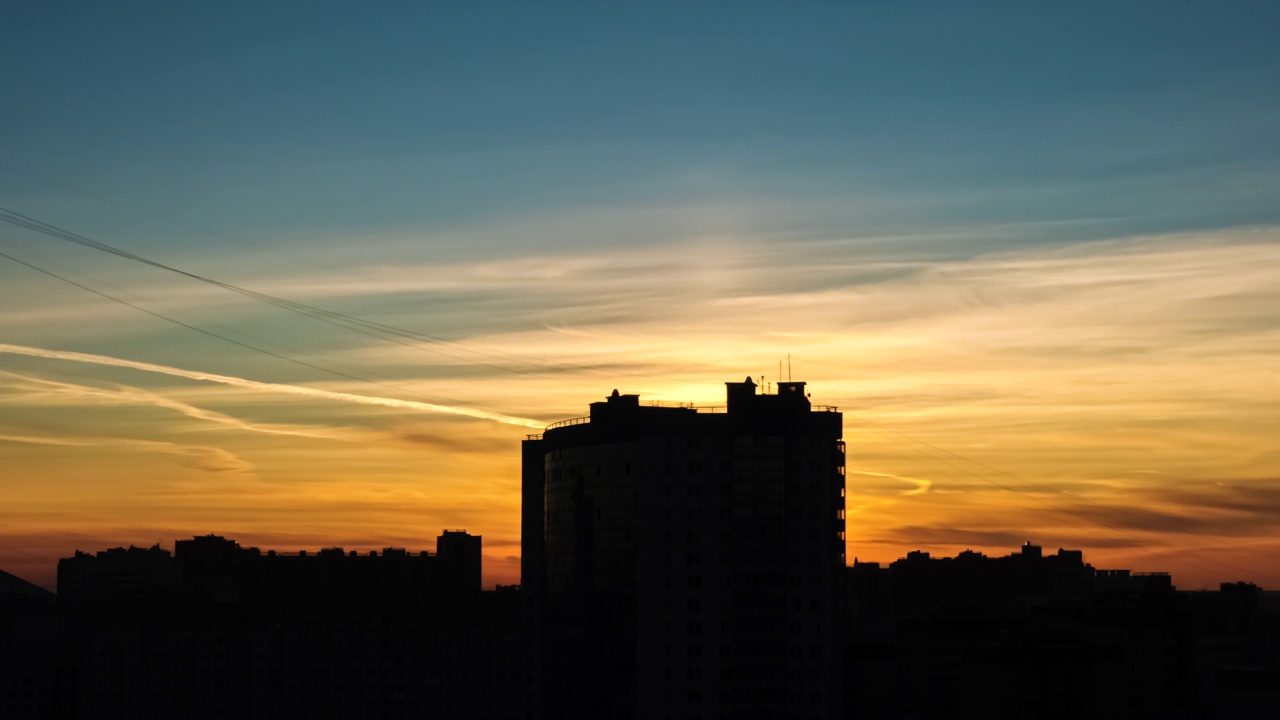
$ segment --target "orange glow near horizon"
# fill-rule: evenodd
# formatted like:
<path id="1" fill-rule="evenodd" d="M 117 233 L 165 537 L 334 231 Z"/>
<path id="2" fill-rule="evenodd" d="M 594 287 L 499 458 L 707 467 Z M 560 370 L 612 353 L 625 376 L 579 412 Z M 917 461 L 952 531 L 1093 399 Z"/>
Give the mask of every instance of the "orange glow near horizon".
<path id="1" fill-rule="evenodd" d="M 840 406 L 848 445 L 848 558 L 885 563 L 918 548 L 943 556 L 969 549 L 1004 556 L 1028 539 L 1046 550 L 1080 549 L 1093 566 L 1169 572 L 1182 589 L 1241 579 L 1280 588 L 1280 542 L 1274 518 L 1280 503 L 1280 402 L 1273 359 L 1280 337 L 1270 317 L 1280 294 L 1280 236 L 1272 229 L 1221 235 L 1118 241 L 1070 251 L 1031 251 L 928 265 L 894 279 L 840 287 L 823 281 L 833 264 L 743 241 L 735 244 L 735 264 L 712 264 L 698 247 L 661 256 L 620 251 L 606 258 L 546 258 L 439 269 L 402 268 L 402 282 L 436 289 L 461 283 L 532 300 L 525 321 L 432 350 L 371 342 L 316 349 L 328 363 L 394 379 L 381 387 L 308 375 L 301 381 L 269 358 L 236 355 L 212 359 L 203 341 L 152 339 L 129 346 L 96 325 L 80 333 L 11 332 L 12 345 L 43 350 L 84 349 L 92 354 L 247 380 L 231 383 L 37 352 L 0 352 L 0 455 L 6 479 L 0 500 L 0 568 L 49 586 L 58 557 L 122 545 L 150 545 L 213 532 L 262 549 L 426 549 L 446 527 L 483 535 L 485 585 L 519 582 L 519 443 L 531 429 L 507 423 L 512 417 L 536 425 L 579 415 L 614 388 L 650 399 L 723 404 L 723 381 L 777 373 L 778 359 L 791 353 L 795 379 L 808 381 L 814 403 Z M 797 286 L 777 286 L 771 273 L 784 258 Z M 350 397 L 397 395 L 400 400 L 373 406 Z M 383 278 L 367 286 L 341 288 L 348 295 L 375 293 Z M 76 318 L 73 304 L 45 311 Z M 298 285 L 300 278 L 280 278 L 267 287 Z"/>

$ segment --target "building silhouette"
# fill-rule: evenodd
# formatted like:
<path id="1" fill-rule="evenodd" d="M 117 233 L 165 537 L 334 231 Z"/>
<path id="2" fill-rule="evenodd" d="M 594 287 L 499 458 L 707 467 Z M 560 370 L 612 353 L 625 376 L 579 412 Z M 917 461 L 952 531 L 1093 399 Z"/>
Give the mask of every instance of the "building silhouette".
<path id="1" fill-rule="evenodd" d="M 855 562 L 846 572 L 848 622 L 845 684 L 850 702 L 847 717 L 869 720 L 915 717 L 980 718 L 1225 718 L 1274 714 L 1280 665 L 1280 629 L 1256 585 L 1224 583 L 1218 592 L 1177 592 L 1168 574 L 1096 569 L 1083 561 L 1082 551 L 1058 549 L 1053 555 L 1028 542 L 1018 552 L 998 558 L 967 550 L 950 559 L 916 551 L 888 565 Z"/>
<path id="2" fill-rule="evenodd" d="M 779 382 L 776 394 L 761 393 L 751 378 L 727 385 L 726 405 L 716 409 L 641 403 L 638 396 L 617 393 L 590 405 L 590 416 L 553 424 L 523 444 L 523 580 L 542 675 L 533 688 L 545 717 L 561 717 L 587 701 L 602 715 L 618 717 L 836 717 L 841 709 L 841 574 L 844 564 L 844 451 L 841 414 L 833 408 L 811 406 L 803 382 Z"/>
<path id="3" fill-rule="evenodd" d="M 519 602 L 515 590 L 480 591 L 480 537 L 448 530 L 439 538 L 435 554 L 391 548 L 361 554 L 336 548 L 288 553 L 248 548 L 212 534 L 176 542 L 174 553 L 160 548 L 117 548 L 92 554 L 79 552 L 60 561 L 58 602 L 61 663 L 59 706 L 42 717 L 113 718 L 502 718 L 519 716 Z"/>
<path id="4" fill-rule="evenodd" d="M 59 700 L 65 688 L 64 677 L 59 655 L 55 595 L 47 590 L 0 570 L 0 717 L 6 720 L 43 719 L 58 716 Z"/>
<path id="5" fill-rule="evenodd" d="M 523 586 L 481 590 L 481 538 L 456 529 L 442 532 L 434 554 L 393 548 L 359 554 L 335 547 L 299 552 L 262 551 L 214 534 L 178 541 L 173 549 L 128 547 L 76 554 L 59 562 L 57 596 L 0 571 L 0 718 L 553 718 L 585 716 L 655 718 L 1039 718 L 1269 718 L 1280 704 L 1280 595 L 1240 581 L 1213 591 L 1179 592 L 1167 574 L 1092 568 L 1079 550 L 1045 551 L 1030 542 L 1003 558 L 968 550 L 947 558 L 917 550 L 885 566 L 844 560 L 845 457 L 840 412 L 810 405 L 803 383 L 781 382 L 773 394 L 750 381 L 726 384 L 727 404 L 712 408 L 642 402 L 616 391 L 583 417 L 556 423 L 523 443 Z"/>

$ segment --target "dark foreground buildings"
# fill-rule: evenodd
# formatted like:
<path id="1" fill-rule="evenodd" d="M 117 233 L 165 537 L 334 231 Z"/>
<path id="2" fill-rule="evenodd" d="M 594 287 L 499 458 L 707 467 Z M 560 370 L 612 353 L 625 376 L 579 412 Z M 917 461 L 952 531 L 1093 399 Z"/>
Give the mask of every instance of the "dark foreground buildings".
<path id="1" fill-rule="evenodd" d="M 1280 630 L 1277 598 L 1248 583 L 1223 584 L 1218 592 L 1176 592 L 1167 574 L 1095 569 L 1084 562 L 1080 551 L 1060 550 L 1050 555 L 1028 542 L 1018 552 L 1002 558 L 966 551 L 953 558 L 935 558 L 918 551 L 887 566 L 857 562 L 847 570 L 846 688 L 850 718 L 1030 718 L 1051 719 L 1208 718 L 1273 717 L 1280 706 Z"/>
<path id="2" fill-rule="evenodd" d="M 36 720 L 55 716 L 65 684 L 65 666 L 60 660 L 56 598 L 54 594 L 0 570 L 0 718 L 7 720 Z"/>
<path id="3" fill-rule="evenodd" d="M 802 383 L 782 383 L 773 395 L 748 382 L 728 384 L 727 406 L 712 408 L 643 404 L 636 396 L 616 394 L 591 406 L 591 417 L 557 423 L 524 444 L 523 587 L 480 590 L 480 537 L 446 530 L 433 554 L 393 549 L 361 554 L 333 548 L 307 553 L 264 552 L 212 535 L 177 542 L 174 549 L 121 548 L 67 558 L 60 564 L 58 597 L 0 572 L 0 718 L 789 718 L 1225 718 L 1274 716 L 1280 704 L 1280 635 L 1275 596 L 1240 582 L 1213 592 L 1177 592 L 1167 575 L 1093 569 L 1078 550 L 1047 553 L 1029 543 L 1005 558 L 966 552 L 948 559 L 917 552 L 886 566 L 844 561 L 844 455 L 839 412 L 810 405 Z"/>
<path id="4" fill-rule="evenodd" d="M 367 553 L 344 552 L 340 547 L 301 553 L 263 552 L 214 535 L 176 542 L 174 554 L 159 548 L 118 548 L 93 554 L 77 553 L 59 564 L 60 643 L 64 668 L 57 707 L 43 717 L 100 718 L 489 718 L 519 715 L 518 601 L 514 590 L 480 591 L 480 537 L 448 530 L 439 538 L 436 555 L 393 548 Z"/>

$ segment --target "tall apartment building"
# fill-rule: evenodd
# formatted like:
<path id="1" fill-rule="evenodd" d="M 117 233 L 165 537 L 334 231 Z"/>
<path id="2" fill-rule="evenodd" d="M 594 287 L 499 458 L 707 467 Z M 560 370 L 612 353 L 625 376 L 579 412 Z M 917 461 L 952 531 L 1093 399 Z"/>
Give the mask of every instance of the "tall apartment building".
<path id="1" fill-rule="evenodd" d="M 542 641 L 542 707 L 547 717 L 561 715 L 570 704 L 593 703 L 601 715 L 648 717 L 834 717 L 840 713 L 840 578 L 844 563 L 844 451 L 841 414 L 833 408 L 811 406 L 803 382 L 779 382 L 777 394 L 763 394 L 751 379 L 727 384 L 727 404 L 720 408 L 642 404 L 637 396 L 616 393 L 590 406 L 590 416 L 557 423 L 523 443 L 523 580 Z"/>

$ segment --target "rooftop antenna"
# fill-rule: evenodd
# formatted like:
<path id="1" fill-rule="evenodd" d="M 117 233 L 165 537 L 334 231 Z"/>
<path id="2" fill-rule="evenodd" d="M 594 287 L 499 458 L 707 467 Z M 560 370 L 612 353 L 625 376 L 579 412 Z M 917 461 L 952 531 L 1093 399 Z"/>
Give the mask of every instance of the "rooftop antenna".
<path id="1" fill-rule="evenodd" d="M 791 365 L 791 355 L 789 352 L 787 355 L 787 370 L 788 382 L 792 382 Z"/>

